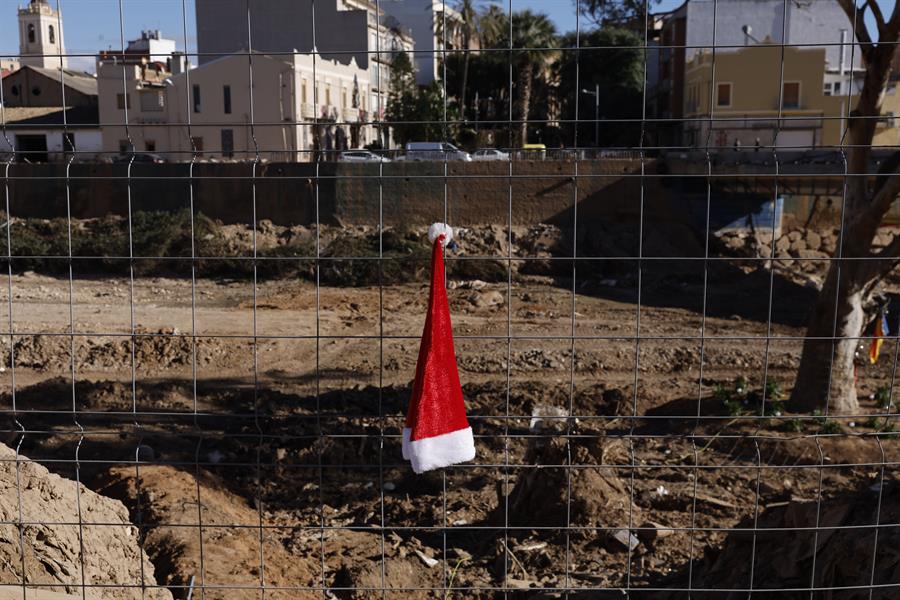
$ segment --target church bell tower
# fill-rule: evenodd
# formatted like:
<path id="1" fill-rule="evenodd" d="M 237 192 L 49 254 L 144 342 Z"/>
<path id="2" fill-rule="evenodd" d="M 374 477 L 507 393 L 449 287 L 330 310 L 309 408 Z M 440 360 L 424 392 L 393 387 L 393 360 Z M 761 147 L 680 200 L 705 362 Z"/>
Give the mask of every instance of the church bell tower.
<path id="1" fill-rule="evenodd" d="M 46 68 L 66 68 L 67 64 L 63 40 L 62 21 L 58 12 L 45 0 L 31 0 L 27 6 L 18 10 L 20 46 L 20 61 L 23 66 L 27 65 Z"/>

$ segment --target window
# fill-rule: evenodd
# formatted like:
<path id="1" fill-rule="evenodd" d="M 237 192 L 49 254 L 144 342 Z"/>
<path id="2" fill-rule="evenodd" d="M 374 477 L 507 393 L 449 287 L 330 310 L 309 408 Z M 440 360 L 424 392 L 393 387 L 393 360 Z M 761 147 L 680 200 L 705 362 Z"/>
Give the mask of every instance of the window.
<path id="1" fill-rule="evenodd" d="M 876 125 L 880 127 L 886 127 L 891 128 L 895 127 L 895 114 L 892 110 L 887 112 L 883 113 L 881 117 L 877 120 Z"/>
<path id="2" fill-rule="evenodd" d="M 150 92 L 143 92 L 138 96 L 140 97 L 141 111 L 146 112 L 159 112 L 163 111 L 165 103 L 163 93 L 160 91 L 152 91 Z"/>
<path id="3" fill-rule="evenodd" d="M 783 87 L 783 93 L 782 108 L 800 108 L 800 82 L 784 82 Z"/>
<path id="4" fill-rule="evenodd" d="M 27 34 L 28 42 L 33 44 L 36 40 L 36 32 L 34 24 L 28 24 L 27 29 Z"/>
<path id="5" fill-rule="evenodd" d="M 203 144 L 203 137 L 191 137 L 191 141 L 193 149 L 198 155 L 202 155 L 204 147 Z"/>
<path id="6" fill-rule="evenodd" d="M 303 103 L 308 103 L 307 85 L 307 81 L 303 79 L 301 88 L 302 100 Z"/>
<path id="7" fill-rule="evenodd" d="M 11 94 L 14 96 L 18 96 L 19 94 L 19 86 L 17 85 L 13 85 L 11 88 Z"/>
<path id="8" fill-rule="evenodd" d="M 33 96 L 40 96 L 42 92 L 40 87 L 34 86 L 31 91 Z"/>
<path id="9" fill-rule="evenodd" d="M 116 95 L 117 103 L 117 107 L 120 111 L 126 108 L 131 109 L 130 100 L 130 96 L 124 93 L 120 93 Z"/>
<path id="10" fill-rule="evenodd" d="M 717 99 L 716 103 L 718 107 L 727 107 L 731 106 L 731 94 L 732 88 L 731 83 L 719 83 L 717 86 Z"/>
<path id="11" fill-rule="evenodd" d="M 833 92 L 836 96 L 837 95 L 841 93 L 841 82 L 835 82 L 833 85 Z"/>
<path id="12" fill-rule="evenodd" d="M 48 35 L 49 43 L 54 45 L 56 41 L 55 30 L 53 25 L 49 25 L 48 31 Z"/>
<path id="13" fill-rule="evenodd" d="M 331 88 L 330 84 L 326 84 L 325 104 L 330 106 L 331 104 Z"/>
<path id="14" fill-rule="evenodd" d="M 130 142 L 126 139 L 119 141 L 119 152 L 122 154 L 126 154 L 132 152 L 132 147 Z"/>
<path id="15" fill-rule="evenodd" d="M 62 140 L 63 148 L 64 152 L 69 153 L 73 153 L 75 150 L 75 140 L 74 133 L 70 132 L 62 134 Z"/>
<path id="16" fill-rule="evenodd" d="M 341 103 L 342 108 L 347 108 L 347 92 L 346 88 L 342 88 L 342 96 L 341 100 L 342 104 Z"/>
<path id="17" fill-rule="evenodd" d="M 201 101 L 200 86 L 197 84 L 192 85 L 193 109 L 193 113 L 201 113 Z"/>
<path id="18" fill-rule="evenodd" d="M 232 108 L 231 87 L 228 85 L 223 85 L 223 105 L 225 114 L 232 114 Z"/>
<path id="19" fill-rule="evenodd" d="M 145 151 L 148 152 L 155 152 L 156 150 L 156 144 L 154 140 L 145 140 Z"/>
<path id="20" fill-rule="evenodd" d="M 824 89 L 823 92 L 825 96 L 831 96 L 832 92 L 832 86 L 830 82 L 826 82 L 824 85 Z"/>
<path id="21" fill-rule="evenodd" d="M 230 158 L 234 156 L 234 137 L 232 129 L 221 129 L 221 148 L 222 156 L 226 158 Z"/>

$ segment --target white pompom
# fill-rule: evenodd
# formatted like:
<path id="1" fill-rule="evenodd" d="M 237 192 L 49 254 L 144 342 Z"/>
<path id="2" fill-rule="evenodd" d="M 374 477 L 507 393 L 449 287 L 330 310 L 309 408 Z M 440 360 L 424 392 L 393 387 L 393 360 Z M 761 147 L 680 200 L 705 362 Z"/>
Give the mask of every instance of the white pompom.
<path id="1" fill-rule="evenodd" d="M 442 223 L 434 223 L 429 227 L 428 234 L 429 242 L 433 244 L 434 242 L 439 236 L 443 235 L 442 245 L 446 247 L 453 238 L 453 230 L 449 225 Z"/>

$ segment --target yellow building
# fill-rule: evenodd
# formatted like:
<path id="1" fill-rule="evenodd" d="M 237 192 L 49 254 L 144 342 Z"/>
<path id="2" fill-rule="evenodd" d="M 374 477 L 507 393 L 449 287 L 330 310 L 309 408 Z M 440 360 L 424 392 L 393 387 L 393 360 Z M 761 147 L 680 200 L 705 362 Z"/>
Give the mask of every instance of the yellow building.
<path id="1" fill-rule="evenodd" d="M 848 111 L 848 104 L 855 104 L 863 72 L 827 64 L 823 47 L 785 47 L 765 42 L 737 50 L 721 49 L 698 52 L 686 67 L 684 119 L 685 143 L 693 147 L 777 147 L 787 150 L 826 149 L 840 145 L 846 126 L 844 117 Z M 893 115 L 900 114 L 900 99 L 892 82 L 885 96 L 883 110 L 885 117 L 878 125 L 874 145 L 891 146 L 900 144 L 900 130 Z"/>

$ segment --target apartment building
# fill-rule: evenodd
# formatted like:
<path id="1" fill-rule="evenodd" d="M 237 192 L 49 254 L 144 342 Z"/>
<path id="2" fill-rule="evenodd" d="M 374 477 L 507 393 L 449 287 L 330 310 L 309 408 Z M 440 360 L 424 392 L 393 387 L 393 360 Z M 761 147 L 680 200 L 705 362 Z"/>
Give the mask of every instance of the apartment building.
<path id="1" fill-rule="evenodd" d="M 771 146 L 794 150 L 838 147 L 841 143 L 846 126 L 845 116 L 855 105 L 862 83 L 862 71 L 832 72 L 828 67 L 826 47 L 783 47 L 768 39 L 763 43 L 722 54 L 705 51 L 696 53 L 686 66 L 684 84 L 684 143 L 694 148 Z M 883 105 L 884 119 L 878 123 L 874 145 L 897 145 L 900 141 L 900 133 L 894 116 L 900 112 L 900 101 L 896 89 L 896 81 L 891 81 Z"/>
<path id="2" fill-rule="evenodd" d="M 324 152 L 360 147 L 376 140 L 380 131 L 372 124 L 373 112 L 379 108 L 365 70 L 360 68 L 352 57 L 348 64 L 326 59 L 316 53 L 276 55 L 238 53 L 224 56 L 195 68 L 173 73 L 158 69 L 162 63 L 122 64 L 116 61 L 98 60 L 98 76 L 104 151 L 113 153 L 135 151 L 160 154 L 170 160 L 189 160 L 194 156 L 204 160 L 245 160 L 298 161 L 333 158 L 333 154 Z"/>
<path id="3" fill-rule="evenodd" d="M 441 77 L 441 64 L 445 57 L 466 48 L 462 30 L 464 17 L 445 0 L 385 0 L 380 4 L 388 14 L 396 18 L 397 22 L 410 31 L 415 44 L 414 63 L 416 67 L 416 77 L 418 85 L 428 85 Z M 478 49 L 478 39 L 471 39 L 469 49 Z"/>
<path id="4" fill-rule="evenodd" d="M 683 118 L 686 98 L 686 70 L 696 54 L 715 52 L 716 56 L 723 56 L 746 47 L 760 44 L 765 40 L 778 44 L 820 46 L 824 51 L 823 65 L 826 73 L 839 80 L 861 69 L 861 53 L 852 51 L 855 40 L 849 19 L 835 0 L 805 0 L 801 2 L 778 0 L 687 0 L 670 12 L 654 15 L 652 36 L 659 47 L 650 54 L 659 62 L 652 78 L 648 78 L 648 114 L 667 121 L 656 126 L 657 144 L 670 147 L 680 144 L 685 127 L 678 121 Z"/>
<path id="5" fill-rule="evenodd" d="M 410 32 L 372 0 L 321 0 L 314 3 L 291 0 L 196 0 L 196 12 L 199 61 L 200 66 L 229 54 L 252 51 L 273 56 L 283 55 L 287 58 L 294 53 L 317 53 L 320 58 L 346 65 L 353 60 L 371 84 L 369 92 L 375 99 L 370 105 L 385 108 L 390 84 L 390 62 L 397 51 L 413 52 L 414 44 Z"/>

